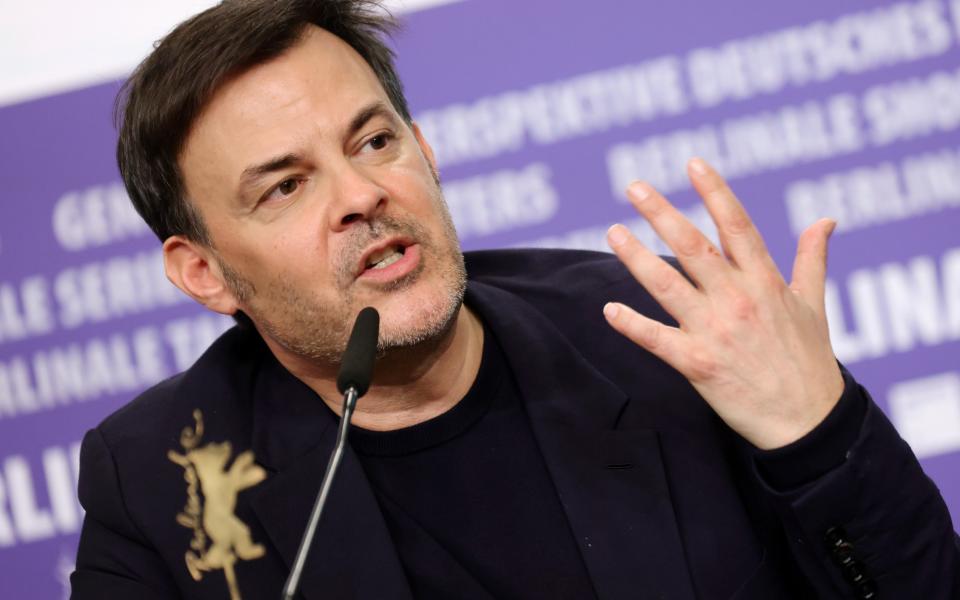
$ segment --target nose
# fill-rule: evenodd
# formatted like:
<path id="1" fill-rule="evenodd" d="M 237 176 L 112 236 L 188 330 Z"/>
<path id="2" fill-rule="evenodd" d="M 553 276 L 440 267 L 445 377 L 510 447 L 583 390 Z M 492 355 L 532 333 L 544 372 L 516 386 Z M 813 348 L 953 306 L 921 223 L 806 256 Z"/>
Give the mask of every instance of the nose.
<path id="1" fill-rule="evenodd" d="M 359 168 L 347 161 L 334 173 L 334 204 L 330 212 L 330 227 L 332 231 L 344 231 L 357 222 L 371 219 L 382 211 L 387 206 L 388 196 L 386 190 L 378 184 Z"/>

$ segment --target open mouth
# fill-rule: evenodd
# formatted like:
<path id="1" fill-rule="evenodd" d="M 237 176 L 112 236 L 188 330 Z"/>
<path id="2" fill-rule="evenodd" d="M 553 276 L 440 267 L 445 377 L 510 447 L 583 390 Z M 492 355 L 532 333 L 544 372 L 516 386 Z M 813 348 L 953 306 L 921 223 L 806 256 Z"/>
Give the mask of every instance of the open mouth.
<path id="1" fill-rule="evenodd" d="M 420 259 L 419 244 L 413 239 L 398 237 L 382 242 L 368 249 L 360 259 L 356 272 L 356 277 L 372 283 L 376 282 L 385 283 L 394 281 L 411 273 L 420 265 Z"/>
<path id="2" fill-rule="evenodd" d="M 406 246 L 398 243 L 384 248 L 371 254 L 367 259 L 365 265 L 365 269 L 374 270 L 384 269 L 402 259 L 406 251 Z"/>

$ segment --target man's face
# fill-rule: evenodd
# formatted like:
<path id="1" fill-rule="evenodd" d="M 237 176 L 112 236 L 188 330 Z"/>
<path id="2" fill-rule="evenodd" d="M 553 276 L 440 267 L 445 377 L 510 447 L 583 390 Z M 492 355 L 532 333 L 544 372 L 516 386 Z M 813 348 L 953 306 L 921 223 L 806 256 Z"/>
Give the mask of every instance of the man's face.
<path id="1" fill-rule="evenodd" d="M 461 303 L 465 281 L 462 256 L 424 141 L 398 116 L 372 70 L 354 50 L 334 35 L 310 26 L 300 42 L 281 56 L 241 74 L 218 90 L 191 130 L 180 159 L 187 194 L 203 218 L 214 247 L 215 257 L 237 307 L 248 314 L 267 338 L 302 357 L 335 362 L 343 350 L 355 314 L 367 304 L 381 312 L 381 347 L 388 348 L 414 345 L 446 332 Z"/>

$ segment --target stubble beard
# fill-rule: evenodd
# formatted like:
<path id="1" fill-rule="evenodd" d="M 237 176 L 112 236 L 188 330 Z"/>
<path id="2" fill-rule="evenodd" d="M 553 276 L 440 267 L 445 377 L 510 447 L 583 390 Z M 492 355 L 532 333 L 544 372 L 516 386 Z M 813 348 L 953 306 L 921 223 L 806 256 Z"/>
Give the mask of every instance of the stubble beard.
<path id="1" fill-rule="evenodd" d="M 443 226 L 442 239 L 435 240 L 419 222 L 384 216 L 354 228 L 334 259 L 337 300 L 333 306 L 279 275 L 260 291 L 237 270 L 220 259 L 220 266 L 227 284 L 236 297 L 245 305 L 245 311 L 263 335 L 269 336 L 288 351 L 306 360 L 332 364 L 338 363 L 343 352 L 356 314 L 364 306 L 358 305 L 355 271 L 356 264 L 364 249 L 379 239 L 396 235 L 416 240 L 420 247 L 421 261 L 414 271 L 401 278 L 378 287 L 381 293 L 400 294 L 418 282 L 429 268 L 434 268 L 439 276 L 440 287 L 428 303 L 414 307 L 419 313 L 410 327 L 394 326 L 389 317 L 382 321 L 378 346 L 380 356 L 404 350 L 436 344 L 450 333 L 463 300 L 467 281 L 463 257 L 452 220 L 438 187 L 437 202 Z"/>

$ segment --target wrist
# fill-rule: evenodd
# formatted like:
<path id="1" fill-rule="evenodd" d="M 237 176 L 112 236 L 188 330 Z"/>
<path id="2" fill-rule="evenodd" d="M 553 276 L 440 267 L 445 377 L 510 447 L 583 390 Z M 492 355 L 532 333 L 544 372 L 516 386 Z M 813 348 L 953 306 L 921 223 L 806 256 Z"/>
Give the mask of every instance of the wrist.
<path id="1" fill-rule="evenodd" d="M 842 377 L 844 387 L 839 399 L 825 418 L 805 435 L 782 447 L 771 449 L 755 448 L 754 457 L 759 473 L 773 489 L 783 491 L 797 488 L 822 476 L 842 464 L 858 438 L 867 411 L 868 397 L 848 373 L 843 370 Z"/>

